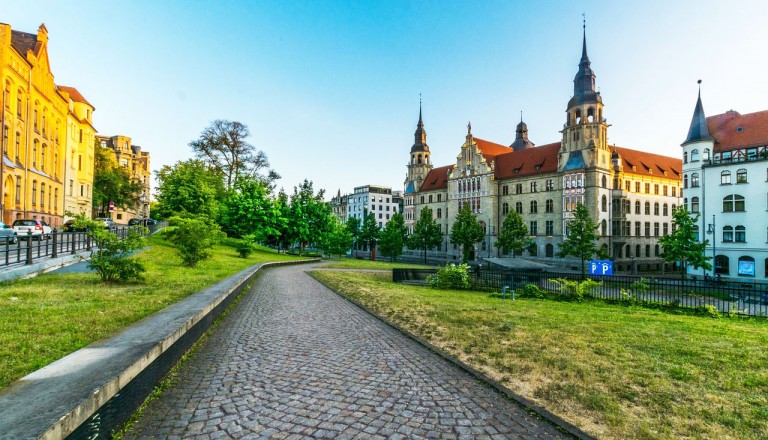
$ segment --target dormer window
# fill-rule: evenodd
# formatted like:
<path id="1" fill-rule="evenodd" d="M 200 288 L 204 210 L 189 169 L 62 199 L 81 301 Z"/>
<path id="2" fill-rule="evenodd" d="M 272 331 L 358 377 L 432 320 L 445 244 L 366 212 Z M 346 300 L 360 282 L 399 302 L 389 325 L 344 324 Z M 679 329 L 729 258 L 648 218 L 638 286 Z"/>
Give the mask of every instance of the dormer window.
<path id="1" fill-rule="evenodd" d="M 742 132 L 743 131 L 743 127 L 737 127 L 736 131 L 738 132 Z"/>

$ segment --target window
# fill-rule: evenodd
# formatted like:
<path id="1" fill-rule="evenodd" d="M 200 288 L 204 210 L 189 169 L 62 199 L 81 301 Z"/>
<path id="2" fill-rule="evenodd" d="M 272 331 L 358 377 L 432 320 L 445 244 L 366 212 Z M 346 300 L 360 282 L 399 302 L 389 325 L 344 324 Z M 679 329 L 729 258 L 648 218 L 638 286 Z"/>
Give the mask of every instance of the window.
<path id="1" fill-rule="evenodd" d="M 423 204 L 424 204 L 425 200 L 424 196 L 422 196 L 424 195 L 420 196 L 420 203 Z"/>
<path id="2" fill-rule="evenodd" d="M 660 185 L 656 184 L 654 186 L 654 194 L 657 195 L 659 194 L 659 186 Z"/>
<path id="3" fill-rule="evenodd" d="M 41 183 L 40 198 L 40 204 L 41 208 L 44 208 L 45 206 L 45 191 L 46 185 L 43 183 Z"/>
<path id="4" fill-rule="evenodd" d="M 509 204 L 505 202 L 505 203 L 502 204 L 502 213 L 503 215 L 507 215 L 509 212 Z"/>
<path id="5" fill-rule="evenodd" d="M 650 237 L 651 231 L 651 226 L 650 222 L 645 222 L 644 227 L 645 225 L 645 237 Z"/>
<path id="6" fill-rule="evenodd" d="M 545 185 L 546 191 L 550 191 L 554 190 L 554 181 L 553 179 L 549 179 L 547 180 Z"/>
<path id="7" fill-rule="evenodd" d="M 745 211 L 745 200 L 743 196 L 739 195 L 728 195 L 723 200 L 723 212 L 741 212 Z"/>
<path id="8" fill-rule="evenodd" d="M 433 203 L 433 196 L 431 195 L 428 196 L 428 201 L 429 203 Z"/>
<path id="9" fill-rule="evenodd" d="M 21 118 L 22 116 L 22 92 L 20 88 L 17 92 L 17 107 L 16 109 L 17 113 L 17 117 Z"/>
<path id="10" fill-rule="evenodd" d="M 745 169 L 740 169 L 737 171 L 736 182 L 737 184 L 746 183 L 747 183 L 747 170 Z"/>
<path id="11" fill-rule="evenodd" d="M 739 242 L 743 243 L 746 242 L 746 236 L 745 227 L 740 225 L 735 227 L 735 242 Z"/>
<path id="12" fill-rule="evenodd" d="M 650 183 L 645 183 L 644 187 L 645 191 L 646 194 L 650 194 Z"/>
<path id="13" fill-rule="evenodd" d="M 441 208 L 438 208 L 436 212 L 437 216 L 438 219 L 442 218 L 442 212 Z"/>
<path id="14" fill-rule="evenodd" d="M 683 182 L 683 186 L 684 188 L 688 188 L 689 187 L 688 182 L 689 181 L 688 176 L 687 174 L 684 174 Z"/>
<path id="15" fill-rule="evenodd" d="M 603 174 L 601 181 L 601 187 L 603 188 L 607 188 L 607 177 L 604 175 Z"/>
<path id="16" fill-rule="evenodd" d="M 663 185 L 663 194 L 664 196 L 668 196 L 668 187 L 667 185 Z"/>
<path id="17" fill-rule="evenodd" d="M 749 256 L 743 256 L 738 259 L 738 276 L 755 276 L 755 261 L 753 257 Z"/>
<path id="18" fill-rule="evenodd" d="M 437 202 L 441 202 L 441 194 L 438 194 L 437 197 Z M 389 199 L 387 199 L 388 204 L 389 203 Z"/>
<path id="19" fill-rule="evenodd" d="M 645 202 L 645 211 L 644 209 L 645 215 L 650 215 L 651 213 L 651 207 L 650 202 Z"/>
<path id="20" fill-rule="evenodd" d="M 503 185 L 502 188 L 502 195 L 508 195 L 508 185 Z"/>
<path id="21" fill-rule="evenodd" d="M 695 150 L 692 150 L 690 156 L 690 160 L 691 162 L 695 162 L 699 161 L 699 152 L 697 149 L 693 149 Z"/>
<path id="22" fill-rule="evenodd" d="M 639 222 L 635 222 L 635 235 L 636 237 L 640 237 L 641 235 L 641 223 Z M 639 255 L 639 250 L 638 253 Z"/>
<path id="23" fill-rule="evenodd" d="M 635 182 L 635 192 L 639 193 L 640 192 L 640 188 L 641 184 L 640 182 Z"/>
<path id="24" fill-rule="evenodd" d="M 646 245 L 645 248 L 645 257 L 651 257 L 651 247 L 650 245 Z"/>
<path id="25" fill-rule="evenodd" d="M 536 202 L 535 200 L 530 202 L 530 212 L 533 213 L 537 213 L 537 200 Z"/>
<path id="26" fill-rule="evenodd" d="M 602 212 L 607 212 L 607 199 L 606 195 L 602 195 L 601 200 L 601 208 Z"/>
<path id="27" fill-rule="evenodd" d="M 730 184 L 731 182 L 731 172 L 726 170 L 721 172 L 721 184 Z"/>
<path id="28" fill-rule="evenodd" d="M 698 213 L 699 211 L 699 197 L 692 197 L 691 200 L 691 208 L 690 212 L 693 213 Z"/>
<path id="29" fill-rule="evenodd" d="M 723 274 L 729 274 L 729 257 L 722 255 L 717 255 L 715 258 L 715 272 Z"/>
<path id="30" fill-rule="evenodd" d="M 725 242 L 733 242 L 733 227 L 731 226 L 724 226 L 723 229 L 723 236 L 722 241 Z"/>
<path id="31" fill-rule="evenodd" d="M 639 215 L 640 213 L 641 215 L 641 203 L 640 201 L 636 201 L 635 204 L 635 214 Z"/>
<path id="32" fill-rule="evenodd" d="M 660 225 L 658 222 L 654 222 L 654 237 L 659 237 L 660 233 Z"/>
<path id="33" fill-rule="evenodd" d="M 669 228 L 667 223 L 663 223 L 663 234 L 664 236 L 668 235 L 669 231 Z"/>
<path id="34" fill-rule="evenodd" d="M 654 250 L 654 255 L 658 257 L 660 254 L 660 245 L 658 244 L 656 244 Z"/>
<path id="35" fill-rule="evenodd" d="M 553 229 L 554 222 L 550 220 L 549 220 L 545 222 L 545 224 L 546 232 L 545 230 L 546 235 L 550 236 L 554 235 L 554 227 Z"/>
<path id="36" fill-rule="evenodd" d="M 693 228 L 694 241 L 698 241 L 700 240 L 699 231 L 699 227 L 698 225 L 694 225 Z"/>
<path id="37" fill-rule="evenodd" d="M 33 180 L 32 187 L 32 201 L 31 199 L 32 205 L 34 205 L 36 204 L 37 194 L 37 181 L 35 180 Z"/>
<path id="38" fill-rule="evenodd" d="M 515 193 L 518 194 L 522 194 L 523 192 L 522 188 L 522 184 L 521 183 L 517 183 L 515 187 Z"/>
<path id="39" fill-rule="evenodd" d="M 551 199 L 547 199 L 545 205 L 545 209 L 547 213 L 552 213 L 553 211 L 553 200 Z"/>
<path id="40" fill-rule="evenodd" d="M 521 214 L 523 213 L 523 206 L 522 202 L 517 201 L 515 205 L 515 209 L 516 213 Z"/>
<path id="41" fill-rule="evenodd" d="M 690 183 L 691 187 L 699 187 L 699 173 L 692 173 Z"/>
<path id="42" fill-rule="evenodd" d="M 630 236 L 631 224 L 631 222 L 627 221 L 623 223 L 622 234 L 624 236 Z"/>
<path id="43" fill-rule="evenodd" d="M 19 204 L 21 200 L 21 181 L 22 177 L 17 175 L 16 180 L 16 188 L 15 199 L 15 203 Z"/>
<path id="44" fill-rule="evenodd" d="M 660 211 L 659 209 L 660 207 L 659 203 L 654 203 L 654 215 L 657 216 L 659 215 Z"/>
<path id="45" fill-rule="evenodd" d="M 537 221 L 531 221 L 530 224 L 529 231 L 529 235 L 535 236 L 538 235 L 537 226 Z"/>
<path id="46" fill-rule="evenodd" d="M 688 151 L 684 152 L 683 161 L 683 163 L 688 163 L 688 152 L 686 152 Z"/>
<path id="47" fill-rule="evenodd" d="M 668 216 L 669 214 L 668 208 L 668 204 L 666 203 L 663 204 L 663 208 L 662 210 L 663 216 Z"/>
<path id="48" fill-rule="evenodd" d="M 672 197 L 677 197 L 677 191 L 676 186 L 672 186 L 671 191 L 672 189 L 671 193 Z"/>
<path id="49" fill-rule="evenodd" d="M 546 257 L 552 258 L 554 255 L 554 247 L 551 243 L 547 243 L 545 247 L 545 253 Z M 766 265 L 768 266 L 768 259 L 765 261 L 767 261 Z"/>
<path id="50" fill-rule="evenodd" d="M 533 192 L 537 192 L 537 182 L 533 181 L 535 182 L 530 182 L 530 192 L 535 193 Z"/>
<path id="51" fill-rule="evenodd" d="M 627 180 L 625 183 L 625 188 L 627 192 L 631 191 L 631 182 Z"/>

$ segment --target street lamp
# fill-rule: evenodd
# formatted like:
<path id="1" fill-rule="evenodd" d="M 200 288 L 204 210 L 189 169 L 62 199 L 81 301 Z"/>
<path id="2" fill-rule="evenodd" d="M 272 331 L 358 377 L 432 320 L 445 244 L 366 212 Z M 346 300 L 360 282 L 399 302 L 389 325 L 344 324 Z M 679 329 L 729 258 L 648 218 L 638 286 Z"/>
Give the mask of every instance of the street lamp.
<path id="1" fill-rule="evenodd" d="M 713 273 L 713 277 L 716 277 L 716 245 L 715 247 L 716 239 L 715 215 L 713 215 L 713 219 L 711 224 L 708 224 L 707 234 L 712 236 L 713 260 L 712 268 Z"/>

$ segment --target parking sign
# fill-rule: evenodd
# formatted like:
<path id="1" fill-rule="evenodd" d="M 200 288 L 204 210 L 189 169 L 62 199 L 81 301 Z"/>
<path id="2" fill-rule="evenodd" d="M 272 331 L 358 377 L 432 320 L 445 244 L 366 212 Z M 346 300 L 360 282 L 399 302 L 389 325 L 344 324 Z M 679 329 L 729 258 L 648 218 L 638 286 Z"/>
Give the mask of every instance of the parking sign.
<path id="1" fill-rule="evenodd" d="M 608 260 L 589 260 L 589 275 L 612 275 L 612 261 Z"/>

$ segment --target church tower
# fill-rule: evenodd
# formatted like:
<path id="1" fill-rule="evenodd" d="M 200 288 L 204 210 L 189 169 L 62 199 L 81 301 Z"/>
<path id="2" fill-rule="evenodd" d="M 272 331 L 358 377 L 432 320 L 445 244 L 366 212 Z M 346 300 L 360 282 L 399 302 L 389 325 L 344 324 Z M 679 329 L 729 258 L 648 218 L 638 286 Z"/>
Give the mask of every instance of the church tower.
<path id="1" fill-rule="evenodd" d="M 429 147 L 427 143 L 422 116 L 421 102 L 420 101 L 419 121 L 418 119 L 417 129 L 414 134 L 415 140 L 410 152 L 410 160 L 407 166 L 407 175 L 404 184 L 404 193 L 406 194 L 418 191 L 427 175 L 432 168 Z"/>

